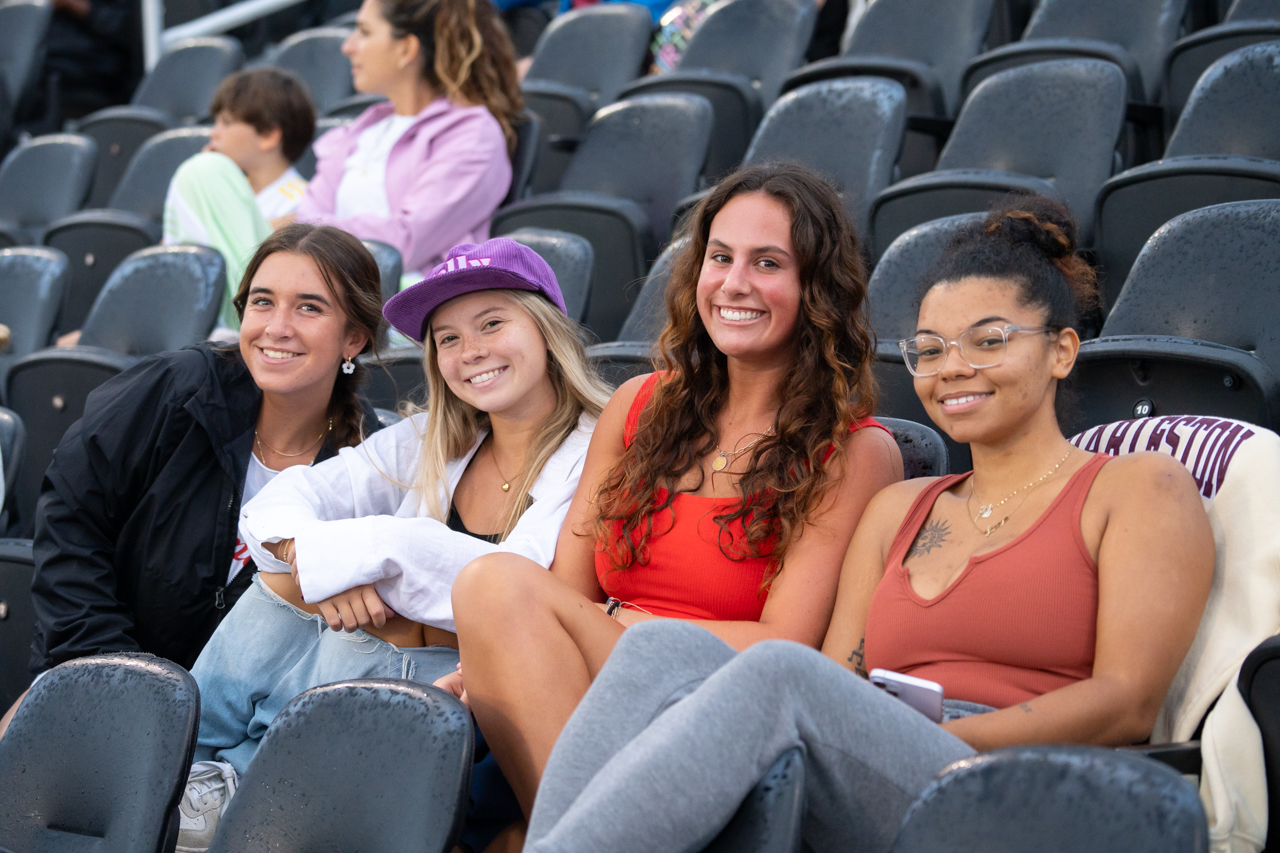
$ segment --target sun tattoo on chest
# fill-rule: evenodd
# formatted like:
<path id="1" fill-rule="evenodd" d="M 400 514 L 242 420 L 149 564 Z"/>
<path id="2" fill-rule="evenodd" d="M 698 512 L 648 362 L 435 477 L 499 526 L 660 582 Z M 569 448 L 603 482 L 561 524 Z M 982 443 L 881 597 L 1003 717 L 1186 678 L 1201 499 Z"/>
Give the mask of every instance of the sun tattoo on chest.
<path id="1" fill-rule="evenodd" d="M 940 519 L 927 524 L 921 529 L 907 554 L 907 558 L 925 555 L 942 546 L 951 533 L 948 521 Z"/>

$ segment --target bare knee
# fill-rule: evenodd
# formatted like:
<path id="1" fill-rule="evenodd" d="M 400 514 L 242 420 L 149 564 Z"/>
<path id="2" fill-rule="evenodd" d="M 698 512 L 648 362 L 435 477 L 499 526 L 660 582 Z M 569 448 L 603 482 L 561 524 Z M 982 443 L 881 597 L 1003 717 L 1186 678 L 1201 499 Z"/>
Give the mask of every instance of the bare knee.
<path id="1" fill-rule="evenodd" d="M 548 578 L 547 570 L 524 557 L 508 553 L 495 553 L 480 557 L 468 563 L 457 575 L 452 588 L 452 603 L 455 621 L 460 631 L 476 626 L 485 625 L 500 627 L 527 610 L 538 595 L 538 589 Z"/>

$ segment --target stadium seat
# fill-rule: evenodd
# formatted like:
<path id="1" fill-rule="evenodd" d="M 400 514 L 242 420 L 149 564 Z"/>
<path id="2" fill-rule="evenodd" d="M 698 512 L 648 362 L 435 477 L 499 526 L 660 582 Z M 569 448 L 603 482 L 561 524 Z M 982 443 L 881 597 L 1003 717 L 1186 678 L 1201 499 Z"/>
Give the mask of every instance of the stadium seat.
<path id="1" fill-rule="evenodd" d="M 199 718 L 199 691 L 191 675 L 174 663 L 145 654 L 109 654 L 73 660 L 58 666 L 37 682 L 20 706 L 0 744 L 0 838 L 15 850 L 94 851 L 101 853 L 173 850 L 179 823 L 178 804 L 187 780 Z"/>
<path id="2" fill-rule="evenodd" d="M 619 341 L 644 341 L 655 342 L 666 323 L 665 293 L 671 266 L 675 257 L 687 244 L 689 238 L 677 237 L 663 251 L 653 265 L 618 335 Z"/>
<path id="3" fill-rule="evenodd" d="M 887 417 L 877 417 L 878 421 L 892 433 L 902 457 L 905 479 L 943 476 L 949 472 L 948 452 L 941 433 L 934 428 L 912 421 Z"/>
<path id="4" fill-rule="evenodd" d="M 1276 827 L 1280 817 L 1280 637 L 1273 637 L 1264 641 L 1247 656 L 1241 668 L 1237 686 L 1261 732 L 1267 779 L 1270 827 Z"/>
<path id="5" fill-rule="evenodd" d="M 131 100 L 131 105 L 160 111 L 178 124 L 191 124 L 206 118 L 214 94 L 223 79 L 244 65 L 244 53 L 237 39 L 225 36 L 185 39 L 172 46 L 140 83 Z"/>
<path id="6" fill-rule="evenodd" d="M 1164 104 L 1167 125 L 1172 126 L 1177 120 L 1204 71 L 1222 57 L 1236 50 L 1256 43 L 1280 40 L 1280 0 L 1235 0 L 1222 24 L 1197 31 L 1181 39 L 1173 45 L 1165 65 Z"/>
<path id="7" fill-rule="evenodd" d="M 955 116 L 961 104 L 960 81 L 966 65 L 981 49 L 992 18 L 993 0 L 878 0 L 846 31 L 841 55 L 809 64 L 789 74 L 784 84 L 784 92 L 821 79 L 868 75 L 891 78 L 904 85 L 907 95 L 907 114 L 920 130 L 908 133 L 901 160 L 902 178 L 933 169 L 941 143 L 938 132 L 929 132 L 931 120 Z"/>
<path id="8" fill-rule="evenodd" d="M 591 243 L 583 237 L 571 233 L 534 228 L 524 228 L 508 233 L 506 236 L 534 250 L 545 260 L 555 274 L 565 301 L 568 316 L 579 323 L 585 318 L 590 291 L 591 275 L 594 264 L 594 253 Z"/>
<path id="9" fill-rule="evenodd" d="M 0 706 L 7 710 L 31 684 L 32 676 L 27 669 L 36 618 L 32 602 L 31 589 L 34 570 L 31 540 L 0 539 L 0 641 Z"/>
<path id="10" fill-rule="evenodd" d="M 38 75 L 43 62 L 45 34 L 53 14 L 53 5 L 45 0 L 10 0 L 0 5 L 0 74 L 3 84 L 0 88 L 0 143 L 7 148 L 9 132 L 12 128 L 13 112 Z"/>
<path id="11" fill-rule="evenodd" d="M 98 150 L 92 186 L 86 207 L 96 209 L 109 207 L 111 198 L 134 156 L 147 141 L 172 127 L 174 123 L 166 114 L 149 109 L 126 106 L 105 108 L 75 125 L 78 132 L 95 140 Z"/>
<path id="12" fill-rule="evenodd" d="M 1280 41 L 1243 48 L 1220 59 L 1207 70 L 1193 92 L 1167 146 L 1164 158 L 1120 173 L 1102 184 L 1097 203 L 1096 244 L 1106 306 L 1112 304 L 1134 261 L 1146 241 L 1155 230 L 1178 214 L 1219 203 L 1264 198 L 1280 198 L 1280 126 L 1273 107 L 1280 102 Z"/>
<path id="13" fill-rule="evenodd" d="M 513 129 L 517 138 L 512 157 L 512 181 L 506 196 L 501 204 L 505 206 L 529 195 L 540 154 L 540 141 L 542 134 L 542 121 L 538 114 L 525 109 Z"/>
<path id="14" fill-rule="evenodd" d="M 892 853 L 964 853 L 1047 850 L 1069 853 L 1199 853 L 1209 849 L 1206 817 L 1196 789 L 1172 769 L 1145 757 L 1097 747 L 1055 745 L 1004 748 L 952 763 L 913 803 L 893 844 Z"/>
<path id="15" fill-rule="evenodd" d="M 491 231 L 496 236 L 529 226 L 577 233 L 592 242 L 595 260 L 587 324 L 601 340 L 612 340 L 625 319 L 632 298 L 627 286 L 641 278 L 670 232 L 671 214 L 678 200 L 692 192 L 705 157 L 712 121 L 711 104 L 699 96 L 677 93 L 631 98 L 600 110 L 589 124 L 586 134 L 557 192 L 529 197 L 496 212 Z"/>
<path id="16" fill-rule="evenodd" d="M 14 412 L 6 408 L 0 408 L 0 455 L 4 468 L 3 477 L 6 496 L 11 493 L 15 480 L 17 471 L 21 464 L 25 451 L 26 431 L 21 418 Z"/>
<path id="17" fill-rule="evenodd" d="M 48 345 L 62 298 L 67 276 L 68 259 L 58 250 L 33 247 L 0 249 L 0 321 L 10 329 L 10 342 L 7 349 L 0 353 L 0 382 L 13 362 Z M 6 467 L 6 478 L 10 470 Z"/>
<path id="18" fill-rule="evenodd" d="M 1208 207 L 1180 215 L 1161 227 L 1146 243 L 1097 338 L 1081 344 L 1074 381 L 1080 390 L 1081 428 L 1123 419 L 1172 414 L 1217 415 L 1273 428 L 1280 424 L 1280 389 L 1275 376 L 1280 367 L 1280 304 L 1276 299 L 1276 274 L 1280 267 L 1280 201 L 1247 201 Z"/>
<path id="19" fill-rule="evenodd" d="M 695 30 L 674 73 L 646 76 L 624 88 L 619 97 L 628 98 L 641 94 L 684 92 L 704 96 L 713 105 L 715 121 L 705 167 L 706 175 L 714 181 L 738 166 L 763 115 L 780 93 L 785 76 L 800 63 L 811 38 L 818 11 L 814 0 L 730 0 L 714 5 Z"/>
<path id="20" fill-rule="evenodd" d="M 399 292 L 401 280 L 403 273 L 403 264 L 400 252 L 393 246 L 376 240 L 362 240 L 363 245 L 369 250 L 378 266 L 381 284 L 381 298 L 384 304 L 392 296 Z"/>
<path id="21" fill-rule="evenodd" d="M 202 247 L 177 246 L 143 249 L 122 262 L 103 288 L 84 324 L 79 346 L 68 348 L 51 348 L 34 353 L 12 364 L 6 379 L 6 403 L 23 418 L 28 430 L 27 458 L 15 486 L 16 509 L 25 535 L 34 531 L 34 509 L 45 470 L 66 430 L 82 416 L 87 395 L 104 382 L 131 366 L 139 356 L 179 349 L 204 339 L 213 327 L 226 285 L 224 261 L 216 251 Z"/>
<path id="22" fill-rule="evenodd" d="M 38 244 L 49 223 L 76 210 L 87 197 L 96 155 L 96 143 L 90 138 L 73 134 L 51 134 L 35 138 L 11 151 L 0 165 L 0 247 Z"/>
<path id="23" fill-rule="evenodd" d="M 302 156 L 294 163 L 294 167 L 304 179 L 310 181 L 314 176 L 317 163 L 313 147 L 315 141 L 328 131 L 348 123 L 353 119 L 348 116 L 336 116 L 317 119 L 312 145 L 308 147 Z"/>
<path id="24" fill-rule="evenodd" d="M 922 284 L 927 271 L 940 257 L 946 245 L 962 226 L 981 219 L 984 214 L 970 213 L 930 221 L 904 232 L 887 249 L 872 273 L 868 287 L 868 316 L 878 341 L 874 369 L 879 389 L 879 404 L 877 414 L 927 425 L 939 434 L 947 451 L 951 470 L 956 473 L 971 470 L 972 464 L 969 446 L 955 443 L 932 421 L 915 391 L 913 379 L 905 365 L 896 341 L 915 335 Z"/>
<path id="25" fill-rule="evenodd" d="M 273 60 L 273 66 L 293 73 L 305 82 L 317 113 L 322 115 L 338 102 L 355 94 L 350 62 L 342 52 L 342 44 L 349 34 L 349 30 L 333 27 L 324 27 L 300 31 L 283 40 Z"/>
<path id="26" fill-rule="evenodd" d="M 969 93 L 984 79 L 1005 70 L 1030 63 L 1069 58 L 1090 58 L 1111 62 L 1123 69 L 1129 84 L 1129 99 L 1136 102 L 1154 104 L 1160 102 L 1164 61 L 1178 34 L 1187 0 L 1041 0 L 1020 41 L 1002 46 L 977 57 L 969 64 L 963 76 L 962 93 Z"/>
<path id="27" fill-rule="evenodd" d="M 652 20 L 648 11 L 637 4 L 600 4 L 572 10 L 557 16 L 540 36 L 530 66 L 521 85 L 526 107 L 543 119 L 532 192 L 547 192 L 556 189 L 571 159 L 572 151 L 595 111 L 614 102 L 620 90 L 640 74 L 642 63 L 647 59 Z"/>
<path id="28" fill-rule="evenodd" d="M 61 335 L 81 328 L 103 285 L 119 263 L 134 252 L 160 242 L 164 206 L 169 184 L 178 167 L 206 145 L 210 135 L 206 128 L 178 128 L 160 133 L 147 140 L 137 151 L 104 209 L 83 210 L 52 222 L 44 234 L 43 243 L 64 252 L 69 260 L 68 280 L 57 321 L 56 334 Z"/>
<path id="29" fill-rule="evenodd" d="M 374 94 L 362 94 L 358 93 L 341 99 L 332 104 L 323 115 L 329 118 L 340 118 L 353 119 L 372 106 L 386 101 L 385 96 Z"/>
<path id="30" fill-rule="evenodd" d="M 274 719 L 218 826 L 208 853 L 238 853 L 245 850 L 271 850 L 280 853 L 305 853 L 316 850 L 380 850 L 401 853 L 437 853 L 453 849 L 465 816 L 473 754 L 473 734 L 469 710 L 452 696 L 437 688 L 408 681 L 370 678 L 345 681 L 314 688 L 293 699 Z M 351 785 L 352 778 L 371 780 L 371 784 Z"/>
<path id="31" fill-rule="evenodd" d="M 792 748 L 782 755 L 749 794 L 733 817 L 713 842 L 702 853 L 800 853 L 802 841 L 801 837 L 805 803 L 805 768 L 803 752 L 798 748 Z"/>
<path id="32" fill-rule="evenodd" d="M 422 407 L 426 402 L 426 380 L 423 368 L 423 348 L 413 342 L 405 342 L 375 353 L 358 356 L 368 371 L 368 379 L 364 388 L 365 394 L 375 408 L 397 411 L 406 403 Z"/>
<path id="33" fill-rule="evenodd" d="M 1084 245 L 1091 241 L 1093 212 L 1098 190 L 1112 172 L 1126 112 L 1126 85 L 1123 73 L 1113 64 L 1091 59 L 1044 62 L 1010 69 L 985 79 L 970 95 L 940 156 L 937 171 L 911 177 L 882 191 L 872 203 L 871 224 L 873 258 L 877 258 L 899 234 L 922 222 L 959 213 L 981 211 L 1010 192 L 1038 193 L 1063 201 L 1078 220 Z"/>
<path id="34" fill-rule="evenodd" d="M 820 80 L 789 92 L 774 103 L 759 126 L 744 157 L 743 166 L 772 161 L 791 161 L 805 166 L 826 177 L 841 194 L 859 235 L 867 233 L 870 201 L 892 182 L 898 153 L 902 148 L 906 117 L 907 95 L 900 83 L 882 78 Z M 678 222 L 696 202 L 710 194 L 710 188 L 681 201 L 674 216 Z"/>

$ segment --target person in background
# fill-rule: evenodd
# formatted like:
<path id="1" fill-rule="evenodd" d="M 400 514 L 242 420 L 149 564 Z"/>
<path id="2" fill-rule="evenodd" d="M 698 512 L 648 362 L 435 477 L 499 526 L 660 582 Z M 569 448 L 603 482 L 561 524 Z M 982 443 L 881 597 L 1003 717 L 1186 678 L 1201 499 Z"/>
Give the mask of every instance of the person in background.
<path id="1" fill-rule="evenodd" d="M 449 248 L 460 243 L 482 243 L 488 238 L 491 217 L 510 187 L 517 115 L 523 109 L 512 44 L 491 3 L 468 0 L 364 0 L 354 30 L 342 47 L 350 59 L 356 91 L 386 96 L 387 102 L 371 106 L 353 122 L 327 132 L 313 145 L 318 165 L 295 216 L 298 221 L 334 225 L 359 237 L 389 243 L 400 251 L 407 278 L 438 265 Z"/>
<path id="2" fill-rule="evenodd" d="M 44 39 L 44 67 L 33 93 L 32 105 L 39 113 L 56 106 L 56 114 L 50 116 L 50 125 L 33 128 L 32 132 L 57 132 L 66 119 L 77 119 L 102 108 L 127 103 L 141 75 L 141 64 L 132 47 L 136 17 L 135 5 L 129 0 L 52 0 L 54 12 Z M 46 99 L 49 93 L 45 88 L 51 75 L 56 77 L 55 95 L 58 104 L 49 104 Z"/>

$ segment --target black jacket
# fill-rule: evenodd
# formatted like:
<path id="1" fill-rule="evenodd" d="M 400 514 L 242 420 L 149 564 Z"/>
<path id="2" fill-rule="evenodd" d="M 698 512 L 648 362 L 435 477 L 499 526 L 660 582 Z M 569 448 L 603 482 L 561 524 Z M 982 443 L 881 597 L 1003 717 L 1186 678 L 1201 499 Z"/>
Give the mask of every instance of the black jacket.
<path id="1" fill-rule="evenodd" d="M 190 668 L 217 625 L 249 583 L 255 567 L 248 565 L 227 585 L 237 533 L 241 496 L 262 396 L 237 350 L 209 343 L 151 357 L 99 387 L 87 397 L 84 417 L 67 431 L 46 474 L 37 508 L 33 600 L 37 621 L 30 668 L 36 673 L 72 658 L 111 651 L 145 651 Z M 365 401 L 366 431 L 377 430 L 379 421 Z M 316 461 L 335 455 L 334 448 L 326 441 Z"/>

